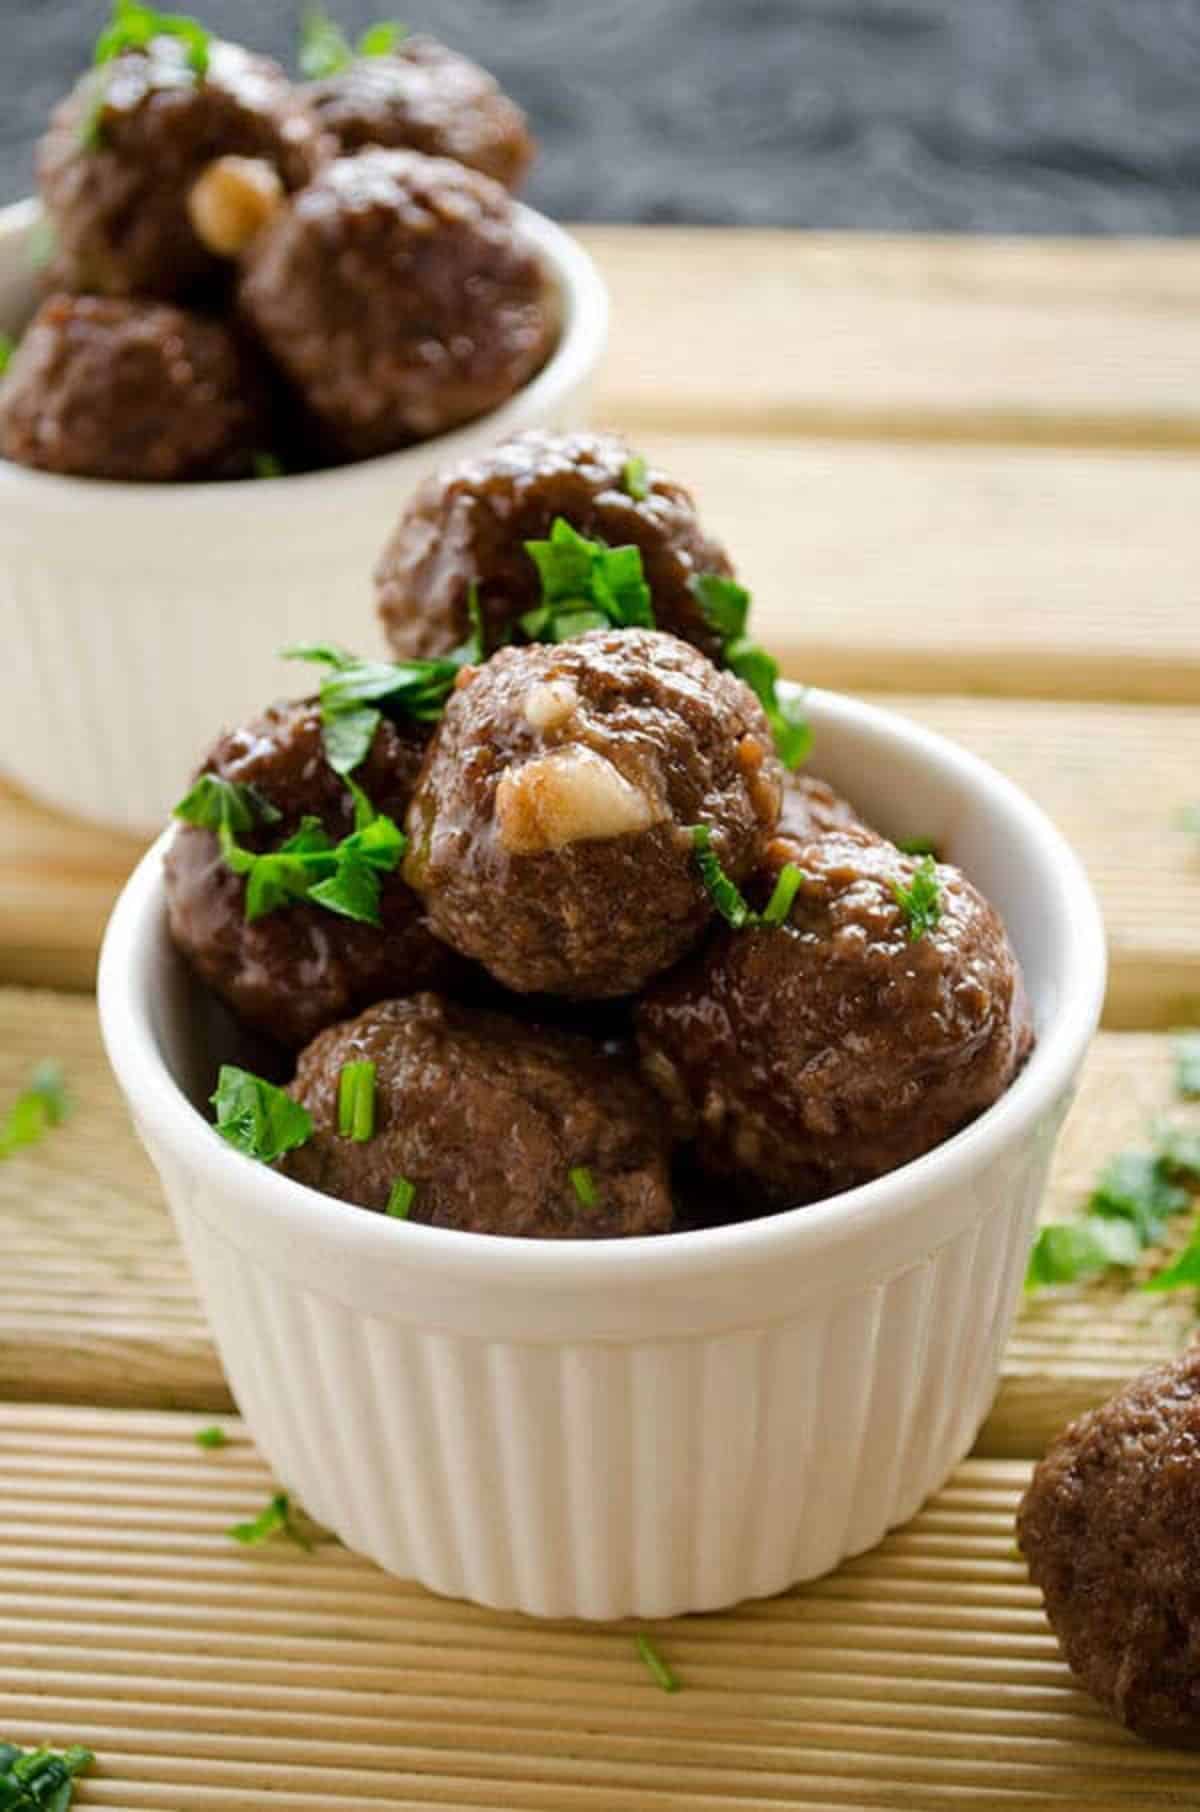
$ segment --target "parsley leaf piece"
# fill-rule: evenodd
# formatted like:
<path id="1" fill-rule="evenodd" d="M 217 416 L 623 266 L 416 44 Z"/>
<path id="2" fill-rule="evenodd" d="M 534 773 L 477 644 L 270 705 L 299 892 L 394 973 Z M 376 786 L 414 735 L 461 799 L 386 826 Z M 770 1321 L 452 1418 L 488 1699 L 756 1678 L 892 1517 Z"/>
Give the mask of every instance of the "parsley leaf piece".
<path id="1" fill-rule="evenodd" d="M 234 1524 L 227 1532 L 231 1539 L 244 1546 L 257 1546 L 278 1535 L 285 1536 L 307 1551 L 311 1551 L 312 1544 L 294 1521 L 289 1493 L 277 1492 L 269 1501 L 262 1511 L 252 1519 Z"/>
<path id="2" fill-rule="evenodd" d="M 326 759 L 345 778 L 367 756 L 382 714 L 395 719 L 431 723 L 438 721 L 463 666 L 477 661 L 476 636 L 482 635 L 482 622 L 473 617 L 476 635 L 451 655 L 441 659 L 388 663 L 362 660 L 333 644 L 303 644 L 282 649 L 282 658 L 306 660 L 332 668 L 322 681 L 319 694 Z"/>
<path id="3" fill-rule="evenodd" d="M 908 886 L 899 880 L 892 883 L 892 895 L 906 917 L 908 940 L 915 942 L 937 927 L 941 917 L 941 899 L 934 858 L 926 855 L 917 868 Z"/>
<path id="4" fill-rule="evenodd" d="M 28 1084 L 0 1121 L 0 1159 L 39 1142 L 47 1130 L 61 1125 L 71 1112 L 72 1104 L 66 1090 L 61 1068 L 54 1060 L 44 1060 L 34 1068 Z"/>
<path id="5" fill-rule="evenodd" d="M 234 834 L 244 834 L 260 826 L 277 822 L 281 816 L 278 810 L 254 786 L 229 781 L 214 773 L 202 773 L 182 800 L 175 806 L 173 815 L 184 822 L 218 833 L 225 829 Z"/>
<path id="6" fill-rule="evenodd" d="M 1173 1053 L 1175 1064 L 1175 1087 L 1178 1094 L 1184 1099 L 1200 1098 L 1200 1030 L 1183 1030 L 1176 1033 L 1173 1042 Z"/>
<path id="7" fill-rule="evenodd" d="M 774 928 L 779 927 L 787 921 L 796 894 L 803 883 L 803 873 L 795 863 L 787 862 L 780 871 L 767 906 L 759 917 L 763 926 Z"/>
<path id="8" fill-rule="evenodd" d="M 1113 1266 L 1131 1267 L 1138 1262 L 1142 1248 L 1137 1228 L 1131 1221 L 1094 1216 L 1088 1216 L 1075 1221 L 1049 1223 L 1039 1230 L 1030 1255 L 1025 1282 L 1026 1291 L 1031 1292 L 1043 1286 L 1069 1284 L 1097 1275 Z"/>
<path id="9" fill-rule="evenodd" d="M 255 479 L 264 480 L 278 478 L 285 475 L 285 469 L 281 459 L 275 454 L 266 450 L 255 452 L 252 456 L 252 474 Z"/>
<path id="10" fill-rule="evenodd" d="M 703 881 L 715 908 L 733 929 L 740 930 L 752 924 L 757 916 L 735 883 L 726 873 L 712 847 L 711 831 L 706 824 L 698 824 L 690 828 L 693 851 Z"/>
<path id="11" fill-rule="evenodd" d="M 403 1219 L 407 1218 L 416 1194 L 416 1186 L 407 1178 L 399 1174 L 393 1181 L 385 1208 L 385 1212 L 389 1217 Z"/>
<path id="12" fill-rule="evenodd" d="M 801 697 L 780 697 L 778 692 L 779 666 L 771 655 L 745 635 L 751 602 L 750 592 L 726 575 L 710 572 L 693 575 L 688 584 L 708 624 L 721 637 L 721 658 L 725 665 L 748 685 L 759 700 L 769 723 L 780 760 L 789 771 L 795 770 L 811 752 L 812 736 Z"/>
<path id="13" fill-rule="evenodd" d="M 647 461 L 641 455 L 633 455 L 624 463 L 621 473 L 621 486 L 628 496 L 636 501 L 644 500 L 648 495 L 647 472 Z"/>
<path id="14" fill-rule="evenodd" d="M 652 1640 L 644 1634 L 638 1634 L 635 1639 L 636 1651 L 660 1689 L 668 1693 L 676 1693 L 680 1688 L 680 1682 L 672 1669 L 659 1652 Z"/>
<path id="15" fill-rule="evenodd" d="M 569 1170 L 569 1179 L 575 1194 L 581 1205 L 587 1208 L 594 1208 L 599 1203 L 599 1193 L 592 1171 L 586 1166 L 576 1166 Z"/>
<path id="16" fill-rule="evenodd" d="M 193 1437 L 196 1445 L 205 1450 L 218 1450 L 228 1445 L 228 1437 L 226 1431 L 220 1425 L 211 1425 L 196 1430 Z"/>
<path id="17" fill-rule="evenodd" d="M 355 46 L 357 56 L 363 58 L 389 55 L 408 34 L 408 28 L 398 21 L 381 20 L 364 29 Z"/>
<path id="18" fill-rule="evenodd" d="M 689 587 L 694 595 L 709 626 L 727 643 L 744 636 L 751 603 L 751 593 L 731 578 L 715 572 L 702 572 L 694 575 L 689 582 Z"/>
<path id="19" fill-rule="evenodd" d="M 58 1754 L 45 1747 L 24 1752 L 14 1744 L 0 1744 L 0 1807 L 6 1812 L 66 1812 L 72 1802 L 74 1779 L 92 1765 L 95 1758 L 92 1752 L 81 1745 L 73 1745 Z"/>
<path id="20" fill-rule="evenodd" d="M 1155 1293 L 1184 1288 L 1200 1288 L 1200 1222 L 1197 1222 L 1187 1243 L 1171 1261 L 1143 1283 L 1142 1288 L 1146 1291 Z"/>
<path id="21" fill-rule="evenodd" d="M 615 547 L 580 535 L 564 517 L 555 518 L 548 539 L 525 541 L 525 549 L 537 568 L 542 587 L 541 604 L 521 617 L 521 626 L 529 640 L 556 642 L 594 627 L 656 627 L 650 591 L 644 577 L 641 550 L 633 545 Z"/>
<path id="22" fill-rule="evenodd" d="M 1176 815 L 1176 821 L 1178 828 L 1200 835 L 1200 801 L 1183 806 Z"/>
<path id="23" fill-rule="evenodd" d="M 198 79 L 203 79 L 208 69 L 211 34 L 196 20 L 188 16 L 163 13 L 136 0 L 114 0 L 112 17 L 97 39 L 92 60 L 98 66 L 131 49 L 144 49 L 157 37 L 176 37 L 185 45 L 187 65 Z"/>
<path id="24" fill-rule="evenodd" d="M 223 1065 L 219 1071 L 218 1086 L 211 1100 L 216 1112 L 215 1130 L 223 1139 L 243 1154 L 264 1163 L 273 1163 L 286 1152 L 304 1144 L 312 1136 L 313 1122 L 307 1109 L 281 1089 L 248 1071 L 232 1065 Z"/>
<path id="25" fill-rule="evenodd" d="M 338 1132 L 341 1137 L 360 1143 L 368 1142 L 373 1136 L 375 1129 L 376 1065 L 371 1061 L 359 1060 L 346 1063 L 340 1070 L 338 1088 Z"/>
<path id="26" fill-rule="evenodd" d="M 0 333 L 0 377 L 4 374 L 7 369 L 16 350 L 16 343 L 8 334 Z"/>
<path id="27" fill-rule="evenodd" d="M 307 896 L 311 902 L 346 917 L 377 926 L 381 923 L 379 907 L 383 875 L 395 871 L 407 847 L 407 837 L 389 817 L 379 814 L 334 847 L 336 866 L 332 875 L 313 886 Z"/>
<path id="28" fill-rule="evenodd" d="M 896 846 L 902 853 L 914 856 L 928 856 L 938 860 L 938 846 L 933 840 L 923 837 L 914 837 L 897 841 Z"/>
<path id="29" fill-rule="evenodd" d="M 318 818 L 306 815 L 297 831 L 275 851 L 258 854 L 241 847 L 227 825 L 219 831 L 223 857 L 232 871 L 246 879 L 245 917 L 249 923 L 290 904 L 309 903 L 360 922 L 378 926 L 382 876 L 396 869 L 408 844 L 404 834 L 389 816 L 376 813 L 364 793 L 351 782 L 357 829 L 335 844 Z"/>
<path id="30" fill-rule="evenodd" d="M 1189 1130 L 1162 1122 L 1156 1129 L 1158 1165 L 1165 1177 L 1200 1186 L 1200 1130 Z"/>
<path id="31" fill-rule="evenodd" d="M 1118 1154 L 1106 1164 L 1088 1201 L 1089 1213 L 1103 1217 L 1126 1219 L 1134 1225 L 1143 1246 L 1155 1244 L 1164 1236 L 1166 1218 L 1187 1209 L 1190 1200 L 1188 1192 L 1172 1181 L 1160 1156 L 1155 1153 L 1130 1150 Z"/>
<path id="32" fill-rule="evenodd" d="M 298 56 L 299 71 L 307 81 L 321 80 L 341 72 L 351 64 L 354 54 L 352 46 L 342 30 L 321 8 L 313 6 L 306 9 L 302 18 Z"/>

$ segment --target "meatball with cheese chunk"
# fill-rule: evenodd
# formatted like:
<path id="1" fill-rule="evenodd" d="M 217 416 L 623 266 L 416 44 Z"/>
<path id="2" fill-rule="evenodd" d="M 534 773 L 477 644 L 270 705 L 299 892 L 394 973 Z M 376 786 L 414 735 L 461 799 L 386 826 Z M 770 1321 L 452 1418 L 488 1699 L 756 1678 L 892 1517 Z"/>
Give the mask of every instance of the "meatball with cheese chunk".
<path id="1" fill-rule="evenodd" d="M 777 819 L 783 780 L 762 708 L 748 688 L 687 644 L 654 630 L 593 631 L 565 643 L 504 648 L 482 667 L 465 670 L 436 733 L 409 809 L 406 878 L 423 897 L 433 931 L 513 991 L 598 999 L 632 993 L 690 949 L 707 925 L 713 909 L 695 858 L 692 826 L 705 824 L 719 863 L 737 881 L 755 870 Z"/>

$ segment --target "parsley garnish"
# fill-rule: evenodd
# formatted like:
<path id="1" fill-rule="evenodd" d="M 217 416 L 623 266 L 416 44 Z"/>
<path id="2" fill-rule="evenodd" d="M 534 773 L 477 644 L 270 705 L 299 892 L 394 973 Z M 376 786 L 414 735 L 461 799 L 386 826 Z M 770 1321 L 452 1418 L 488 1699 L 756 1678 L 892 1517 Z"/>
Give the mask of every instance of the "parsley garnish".
<path id="1" fill-rule="evenodd" d="M 215 1450 L 223 1448 L 228 1442 L 228 1437 L 225 1430 L 216 1424 L 196 1430 L 193 1438 L 197 1446 L 205 1450 Z"/>
<path id="2" fill-rule="evenodd" d="M 36 1066 L 25 1089 L 16 1099 L 0 1122 L 0 1160 L 16 1151 L 37 1143 L 49 1129 L 58 1126 L 68 1117 L 72 1105 L 65 1088 L 61 1067 L 52 1060 L 45 1060 Z"/>
<path id="3" fill-rule="evenodd" d="M 404 1176 L 398 1175 L 392 1183 L 385 1209 L 386 1214 L 391 1217 L 403 1219 L 407 1218 L 415 1197 L 416 1191 L 415 1185 Z"/>
<path id="4" fill-rule="evenodd" d="M 1176 821 L 1179 828 L 1200 835 L 1200 803 L 1192 803 L 1185 806 L 1178 812 Z"/>
<path id="5" fill-rule="evenodd" d="M 93 1752 L 81 1745 L 74 1745 L 57 1754 L 46 1747 L 25 1751 L 13 1744 L 0 1741 L 0 1807 L 5 1812 L 66 1812 L 72 1803 L 74 1779 L 90 1767 L 95 1758 Z"/>
<path id="6" fill-rule="evenodd" d="M 706 824 L 692 826 L 689 831 L 697 864 L 706 888 L 716 909 L 733 929 L 762 928 L 778 928 L 785 923 L 797 892 L 803 881 L 803 874 L 795 864 L 788 862 L 780 871 L 767 906 L 761 914 L 751 907 L 733 880 L 726 873 L 712 847 L 711 831 Z"/>
<path id="7" fill-rule="evenodd" d="M 561 642 L 590 630 L 607 628 L 656 627 L 649 588 L 644 578 L 641 550 L 634 545 L 615 547 L 581 536 L 564 517 L 557 517 L 552 524 L 549 539 L 525 541 L 525 549 L 536 566 L 541 580 L 541 603 L 520 617 L 520 627 L 530 641 Z"/>
<path id="8" fill-rule="evenodd" d="M 407 27 L 395 21 L 380 21 L 366 28 L 353 46 L 342 29 L 318 7 L 305 11 L 302 25 L 298 60 L 301 73 L 307 80 L 317 81 L 342 72 L 357 57 L 369 58 L 390 54 L 407 34 Z"/>
<path id="9" fill-rule="evenodd" d="M 1200 1030 L 1187 1030 L 1176 1033 L 1173 1044 L 1173 1052 L 1175 1064 L 1175 1085 L 1178 1094 L 1185 1099 L 1200 1098 Z"/>
<path id="10" fill-rule="evenodd" d="M 941 896 L 933 855 L 926 855 L 917 867 L 909 886 L 898 880 L 891 884 L 892 896 L 905 915 L 908 939 L 914 942 L 936 928 L 941 918 Z"/>
<path id="11" fill-rule="evenodd" d="M 340 1071 L 338 1090 L 338 1129 L 340 1136 L 361 1143 L 369 1141 L 374 1135 L 375 1123 L 376 1066 L 372 1061 L 361 1060 L 346 1063 Z"/>
<path id="12" fill-rule="evenodd" d="M 112 18 L 97 39 L 93 59 L 96 65 L 104 64 L 126 51 L 146 48 L 156 37 L 177 37 L 186 47 L 186 62 L 196 77 L 202 79 L 207 74 L 211 35 L 198 21 L 187 16 L 162 13 L 136 0 L 114 0 Z"/>
<path id="13" fill-rule="evenodd" d="M 812 748 L 812 732 L 804 713 L 802 699 L 782 698 L 778 695 L 779 663 L 745 634 L 751 601 L 749 592 L 732 579 L 717 573 L 695 574 L 688 583 L 708 624 L 722 639 L 721 657 L 725 665 L 747 684 L 759 700 L 768 719 L 779 757 L 789 771 L 799 767 Z"/>
<path id="14" fill-rule="evenodd" d="M 173 815 L 183 821 L 218 834 L 224 830 L 237 835 L 279 821 L 280 813 L 254 786 L 230 781 L 218 775 L 206 772 L 200 774 L 190 790 L 176 806 Z"/>
<path id="15" fill-rule="evenodd" d="M 368 754 L 382 715 L 427 724 L 437 723 L 463 666 L 476 664 L 483 658 L 481 613 L 474 586 L 468 599 L 473 635 L 446 658 L 392 663 L 365 661 L 333 644 L 302 644 L 281 650 L 283 658 L 304 660 L 332 668 L 321 682 L 319 695 L 326 758 L 337 773 L 347 777 Z"/>
<path id="16" fill-rule="evenodd" d="M 357 828 L 336 844 L 316 817 L 304 816 L 297 831 L 275 851 L 259 855 L 242 847 L 226 827 L 219 832 L 223 857 L 232 871 L 246 879 L 245 917 L 249 923 L 290 904 L 307 903 L 377 928 L 381 923 L 379 907 L 383 875 L 395 871 L 407 846 L 407 838 L 391 818 L 374 812 L 364 794 L 355 788 Z"/>
<path id="17" fill-rule="evenodd" d="M 673 1693 L 680 1689 L 680 1682 L 672 1669 L 659 1652 L 650 1638 L 644 1634 L 638 1634 L 635 1639 L 635 1646 L 638 1654 L 656 1683 L 664 1692 Z"/>
<path id="18" fill-rule="evenodd" d="M 577 1198 L 581 1205 L 587 1208 L 597 1207 L 599 1200 L 599 1194 L 594 1177 L 590 1169 L 585 1166 L 576 1166 L 569 1170 L 569 1179 Z"/>
<path id="19" fill-rule="evenodd" d="M 264 480 L 278 478 L 285 475 L 285 469 L 280 457 L 269 451 L 257 451 L 252 456 L 252 472 L 255 479 Z"/>
<path id="20" fill-rule="evenodd" d="M 262 1511 L 252 1519 L 238 1523 L 229 1528 L 228 1535 L 243 1546 L 258 1546 L 277 1535 L 285 1536 L 307 1551 L 311 1551 L 312 1543 L 294 1520 L 289 1494 L 284 1491 L 274 1495 Z"/>
<path id="21" fill-rule="evenodd" d="M 1026 1289 L 1032 1291 L 1044 1285 L 1074 1283 L 1095 1276 L 1113 1266 L 1128 1268 L 1137 1264 L 1144 1250 L 1164 1239 L 1167 1220 L 1187 1209 L 1191 1199 L 1182 1182 L 1200 1183 L 1200 1137 L 1169 1126 L 1158 1127 L 1154 1149 L 1121 1151 L 1105 1165 L 1085 1205 L 1086 1213 L 1078 1220 L 1048 1224 L 1040 1229 L 1032 1250 L 1026 1277 Z M 1173 1276 L 1182 1257 L 1157 1276 L 1172 1280 L 1160 1283 L 1156 1277 L 1146 1287 L 1165 1289 L 1177 1287 L 1189 1279 Z"/>
<path id="22" fill-rule="evenodd" d="M 270 1164 L 288 1151 L 304 1144 L 312 1134 L 313 1122 L 306 1108 L 281 1089 L 245 1070 L 231 1065 L 223 1065 L 219 1071 L 218 1086 L 211 1099 L 216 1112 L 216 1132 L 243 1155 Z"/>
<path id="23" fill-rule="evenodd" d="M 4 374 L 7 369 L 16 350 L 16 343 L 8 334 L 0 333 L 0 377 Z"/>
<path id="24" fill-rule="evenodd" d="M 913 856 L 928 856 L 937 859 L 939 853 L 937 844 L 933 840 L 923 837 L 915 837 L 896 841 L 896 846 L 902 853 Z"/>
<path id="25" fill-rule="evenodd" d="M 636 501 L 644 500 L 648 495 L 647 472 L 647 463 L 644 457 L 636 455 L 630 457 L 623 465 L 621 475 L 621 485 L 628 496 Z"/>

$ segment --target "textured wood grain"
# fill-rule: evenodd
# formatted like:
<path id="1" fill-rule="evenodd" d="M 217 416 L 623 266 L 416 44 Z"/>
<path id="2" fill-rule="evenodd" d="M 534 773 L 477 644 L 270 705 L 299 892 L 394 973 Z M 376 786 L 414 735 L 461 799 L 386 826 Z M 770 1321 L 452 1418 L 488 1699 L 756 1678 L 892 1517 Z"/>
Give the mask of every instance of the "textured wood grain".
<path id="1" fill-rule="evenodd" d="M 631 1627 L 544 1624 L 443 1600 L 384 1576 L 336 1545 L 237 1550 L 224 1531 L 263 1503 L 271 1483 L 235 1423 L 229 1447 L 206 1455 L 193 1445 L 194 1418 L 28 1408 L 0 1410 L 0 1680 L 6 1736 L 20 1742 L 84 1740 L 100 1758 L 77 1803 L 127 1812 L 248 1812 L 269 1803 L 300 1812 L 368 1806 L 523 1812 L 688 1812 L 699 1808 L 995 1809 L 1077 1806 L 1083 1778 L 1090 1812 L 1198 1803 L 1200 1759 L 1137 1745 L 1074 1688 L 1013 1546 L 1012 1520 L 1027 1466 L 969 1461 L 909 1527 L 825 1581 L 733 1612 L 657 1625 L 651 1632 L 682 1681 L 677 1695 L 659 1692 L 635 1654 Z"/>
<path id="2" fill-rule="evenodd" d="M 136 1406 L 229 1407 L 230 1400 L 152 1171 L 136 1142 L 100 1049 L 91 1002 L 63 996 L 0 990 L 0 1104 L 13 1097 L 36 1061 L 52 1052 L 60 1056 L 79 1104 L 73 1122 L 0 1168 L 0 1397 Z M 1181 1348 L 1196 1324 L 1192 1297 L 1148 1298 L 1117 1286 L 1094 1285 L 1043 1295 L 1026 1304 L 1009 1346 L 998 1400 L 981 1436 L 980 1451 L 1003 1455 L 1035 1455 L 1068 1417 L 1108 1395 L 1136 1370 Z M 1163 1036 L 1105 1034 L 1093 1048 L 1059 1151 L 1044 1211 L 1048 1219 L 1075 1213 L 1106 1157 L 1126 1145 L 1143 1143 L 1155 1118 L 1172 1106 L 1170 1042 Z M 1200 1122 L 1200 1109 L 1176 1109 L 1180 1118 Z"/>
<path id="3" fill-rule="evenodd" d="M 1200 348 L 1193 325 L 1200 294 L 1200 246 L 1179 242 L 1071 242 L 674 229 L 581 228 L 612 290 L 613 341 L 598 399 L 603 412 L 636 427 L 743 433 L 1167 446 L 1200 444 Z"/>

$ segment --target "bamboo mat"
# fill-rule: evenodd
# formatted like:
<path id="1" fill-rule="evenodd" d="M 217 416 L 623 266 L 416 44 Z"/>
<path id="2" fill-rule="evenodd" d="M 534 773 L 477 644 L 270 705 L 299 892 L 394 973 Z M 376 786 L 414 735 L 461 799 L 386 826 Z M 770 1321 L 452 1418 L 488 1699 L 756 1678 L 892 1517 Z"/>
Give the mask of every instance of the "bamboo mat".
<path id="1" fill-rule="evenodd" d="M 77 1803 L 122 1812 L 245 1812 L 268 1805 L 304 1812 L 376 1805 L 412 1812 L 434 1807 L 535 1812 L 694 1812 L 697 1807 L 778 1812 L 797 1806 L 865 1812 L 969 1804 L 978 1809 L 1194 1807 L 1200 1797 L 1200 1758 L 1147 1749 L 1112 1725 L 1071 1683 L 1013 1545 L 1013 1514 L 1029 1468 L 1019 1463 L 968 1461 L 908 1527 L 825 1581 L 736 1611 L 647 1626 L 682 1681 L 678 1694 L 662 1694 L 635 1656 L 631 1627 L 544 1624 L 443 1600 L 384 1576 L 336 1545 L 238 1550 L 224 1531 L 259 1508 L 273 1485 L 235 1423 L 229 1447 L 206 1454 L 194 1445 L 195 1417 L 12 1406 L 0 1410 L 0 1677 L 5 1735 L 18 1743 L 84 1741 L 99 1757 Z"/>

